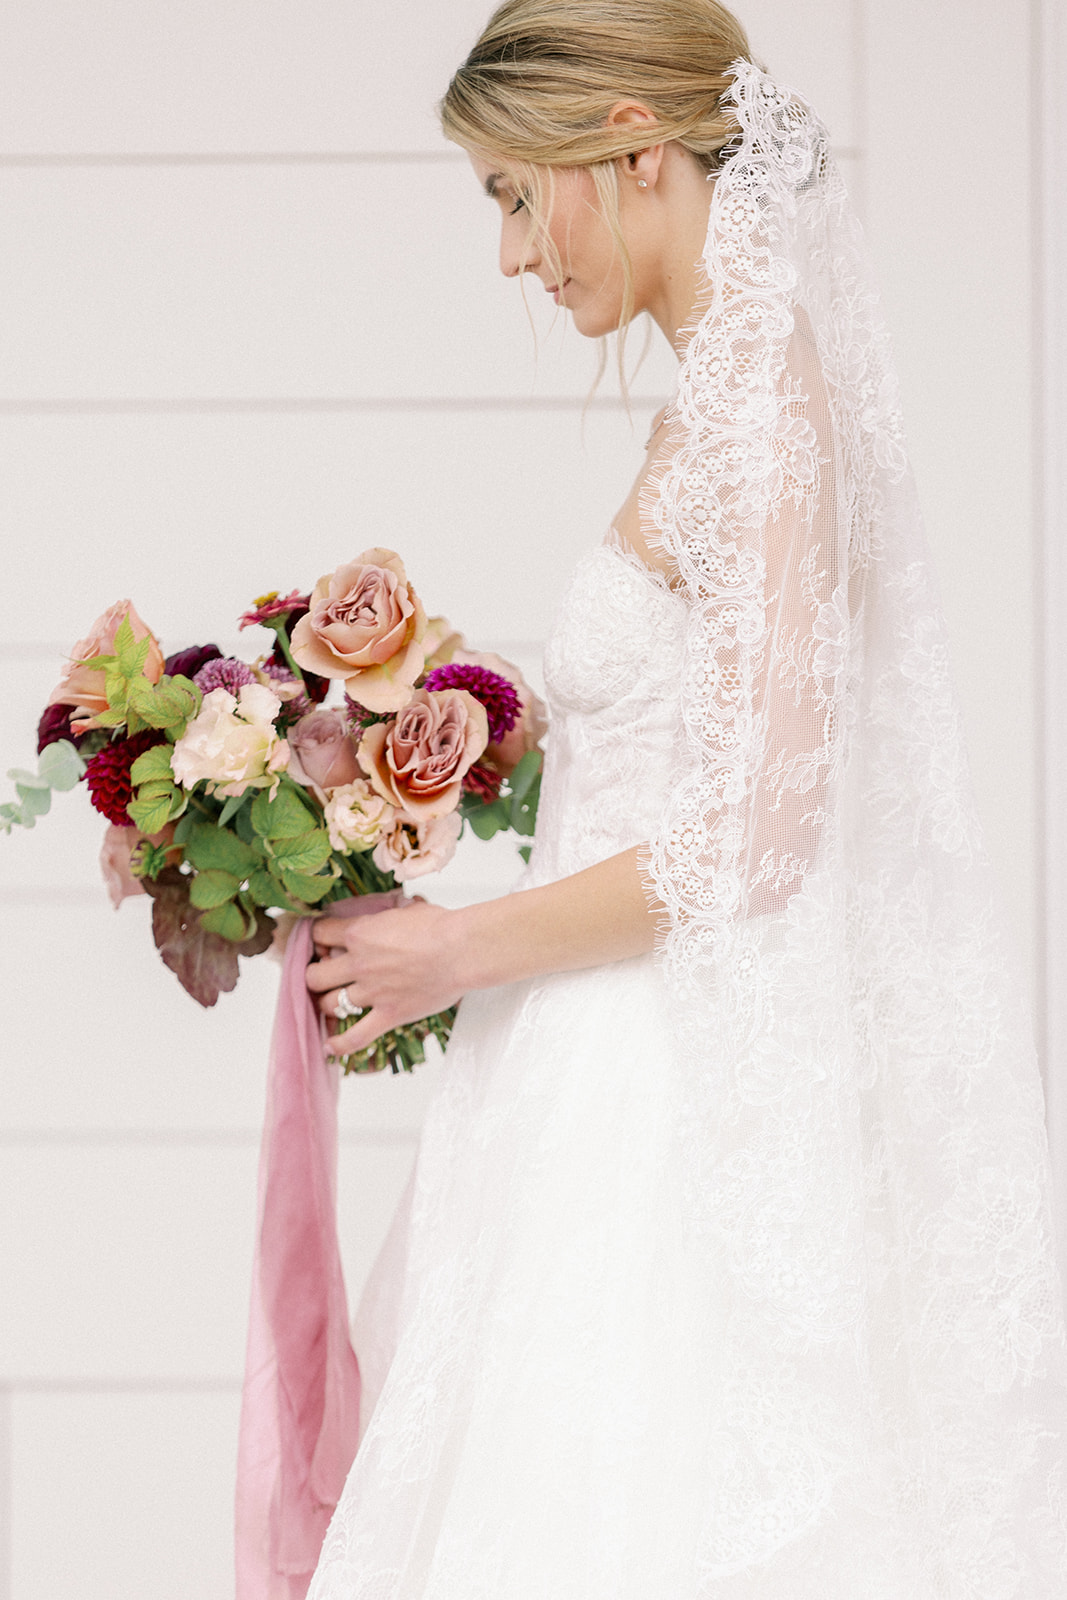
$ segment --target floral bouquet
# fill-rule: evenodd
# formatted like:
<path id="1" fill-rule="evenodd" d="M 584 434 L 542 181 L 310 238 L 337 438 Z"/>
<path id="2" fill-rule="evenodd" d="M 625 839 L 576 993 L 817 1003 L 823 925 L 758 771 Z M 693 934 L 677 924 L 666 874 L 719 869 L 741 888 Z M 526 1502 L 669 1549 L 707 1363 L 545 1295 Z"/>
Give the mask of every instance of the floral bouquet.
<path id="1" fill-rule="evenodd" d="M 194 646 L 168 658 L 129 602 L 116 602 L 77 645 L 38 725 L 38 772 L 14 770 L 18 801 L 0 806 L 0 827 L 29 826 L 50 807 L 51 792 L 85 782 L 92 804 L 110 821 L 100 861 L 115 905 L 127 894 L 148 893 L 153 899 L 152 933 L 163 960 L 198 1003 L 208 1007 L 238 982 L 238 957 L 258 955 L 279 940 L 278 913 L 301 918 L 356 895 L 396 894 L 399 885 L 446 865 L 466 824 L 482 839 L 508 828 L 525 837 L 535 831 L 544 711 L 515 668 L 495 656 L 473 652 L 442 617 L 428 619 L 397 554 L 373 547 L 320 580 L 311 594 L 268 594 L 239 620 L 274 632 L 273 648 L 252 663 L 226 656 L 214 645 Z M 387 1034 L 343 1063 L 346 1070 L 406 1069 L 423 1060 L 426 1036 L 447 1040 L 454 1016 L 451 1010 Z M 335 679 L 343 683 L 343 702 L 325 704 Z"/>

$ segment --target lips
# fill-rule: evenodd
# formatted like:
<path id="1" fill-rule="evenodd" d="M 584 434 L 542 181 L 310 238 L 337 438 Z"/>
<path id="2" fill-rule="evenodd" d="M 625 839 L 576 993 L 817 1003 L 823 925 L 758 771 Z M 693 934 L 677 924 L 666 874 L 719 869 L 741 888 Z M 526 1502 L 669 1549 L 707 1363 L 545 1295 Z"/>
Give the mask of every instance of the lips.
<path id="1" fill-rule="evenodd" d="M 561 296 L 565 291 L 572 280 L 569 276 L 561 286 L 546 286 L 546 290 L 553 298 L 558 306 Z"/>

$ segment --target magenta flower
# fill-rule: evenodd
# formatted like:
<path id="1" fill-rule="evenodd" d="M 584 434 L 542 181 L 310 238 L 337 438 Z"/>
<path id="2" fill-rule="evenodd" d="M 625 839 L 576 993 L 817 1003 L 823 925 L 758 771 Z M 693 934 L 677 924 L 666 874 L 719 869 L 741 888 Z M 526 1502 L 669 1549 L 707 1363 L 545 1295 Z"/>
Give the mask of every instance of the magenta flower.
<path id="1" fill-rule="evenodd" d="M 425 690 L 462 689 L 469 693 L 482 704 L 487 714 L 490 744 L 497 744 L 514 726 L 522 713 L 522 702 L 514 686 L 504 677 L 478 665 L 459 663 L 449 663 L 433 669 L 427 676 L 422 686 Z"/>
<path id="2" fill-rule="evenodd" d="M 255 599 L 252 607 L 239 618 L 239 627 L 243 629 L 250 626 L 263 624 L 274 618 L 293 612 L 306 613 L 309 607 L 309 595 L 295 590 L 286 596 L 280 596 L 276 590 Z"/>

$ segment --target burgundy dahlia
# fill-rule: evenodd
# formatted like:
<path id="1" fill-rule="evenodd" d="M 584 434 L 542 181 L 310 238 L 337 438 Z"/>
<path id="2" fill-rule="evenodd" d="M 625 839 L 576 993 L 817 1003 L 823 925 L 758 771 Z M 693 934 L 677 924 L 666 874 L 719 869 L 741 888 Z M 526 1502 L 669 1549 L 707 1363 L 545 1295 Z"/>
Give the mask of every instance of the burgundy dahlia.
<path id="1" fill-rule="evenodd" d="M 506 678 L 476 664 L 449 663 L 435 668 L 428 674 L 422 687 L 428 691 L 451 689 L 466 690 L 483 705 L 487 714 L 490 744 L 498 743 L 514 726 L 522 713 L 522 703 L 514 686 Z"/>
<path id="2" fill-rule="evenodd" d="M 164 742 L 164 737 L 157 729 L 147 729 L 127 738 L 110 743 L 88 760 L 85 777 L 92 803 L 109 821 L 118 826 L 132 826 L 127 809 L 133 797 L 130 771 L 138 757 L 154 746 Z"/>
<path id="3" fill-rule="evenodd" d="M 183 676 L 190 679 L 194 678 L 197 672 L 208 662 L 220 658 L 223 652 L 214 644 L 192 646 L 168 656 L 164 664 L 164 672 L 169 676 Z"/>
<path id="4" fill-rule="evenodd" d="M 221 688 L 236 697 L 240 688 L 256 681 L 255 675 L 247 664 L 236 658 L 220 657 L 204 664 L 194 675 L 193 681 L 204 695 Z"/>

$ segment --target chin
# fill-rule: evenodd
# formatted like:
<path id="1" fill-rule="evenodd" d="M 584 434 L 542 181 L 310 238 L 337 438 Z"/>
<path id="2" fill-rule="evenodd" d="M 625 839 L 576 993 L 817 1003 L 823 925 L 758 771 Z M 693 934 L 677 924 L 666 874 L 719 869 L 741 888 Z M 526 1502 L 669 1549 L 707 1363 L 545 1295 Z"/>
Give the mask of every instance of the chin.
<path id="1" fill-rule="evenodd" d="M 612 308 L 595 306 L 571 308 L 572 322 L 577 332 L 586 337 L 593 338 L 603 338 L 619 330 L 621 323 L 621 308 Z"/>

